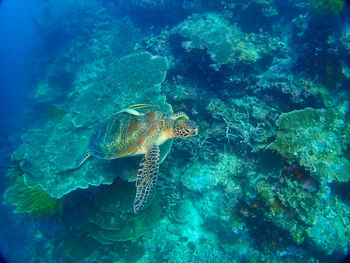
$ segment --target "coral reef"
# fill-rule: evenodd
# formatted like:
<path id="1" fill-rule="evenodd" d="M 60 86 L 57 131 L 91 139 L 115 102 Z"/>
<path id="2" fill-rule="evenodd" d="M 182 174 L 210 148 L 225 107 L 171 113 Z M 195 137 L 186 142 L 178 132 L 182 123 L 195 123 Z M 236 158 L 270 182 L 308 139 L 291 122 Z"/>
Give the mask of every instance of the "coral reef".
<path id="1" fill-rule="evenodd" d="M 274 186 L 266 182 L 260 181 L 258 185 L 258 191 L 260 200 L 266 203 L 266 208 L 262 209 L 265 219 L 286 231 L 293 242 L 297 244 L 308 244 L 325 254 L 338 253 L 345 253 L 346 248 L 350 242 L 347 225 L 347 219 L 345 215 L 348 211 L 345 203 L 341 202 L 335 197 L 329 197 L 329 187 L 322 187 L 319 189 L 306 186 L 312 184 L 312 179 L 308 178 L 307 175 L 302 175 L 300 170 L 295 170 L 298 176 L 294 178 L 287 175 L 283 176 L 284 186 L 274 184 Z M 332 228 L 336 225 L 336 231 Z M 299 175 L 305 177 L 300 179 Z"/>
<path id="2" fill-rule="evenodd" d="M 349 114 L 350 56 L 350 39 L 349 22 L 343 16 L 346 12 L 343 0 L 286 0 L 209 1 L 193 0 L 175 1 L 134 0 L 130 1 L 82 0 L 64 3 L 49 1 L 44 20 L 35 21 L 42 43 L 33 55 L 31 101 L 24 111 L 29 120 L 15 135 L 0 134 L 1 154 L 7 151 L 6 160 L 12 161 L 4 196 L 5 209 L 13 209 L 13 225 L 22 226 L 31 239 L 27 238 L 26 262 L 146 262 L 335 262 L 345 254 L 350 244 L 349 222 L 350 132 Z M 159 182 L 145 209 L 136 215 L 132 207 L 135 194 L 135 181 L 140 157 L 111 160 L 90 159 L 80 169 L 67 171 L 85 151 L 93 128 L 112 114 L 137 103 L 157 104 L 163 112 L 184 111 L 198 123 L 198 136 L 161 145 L 161 161 Z M 30 213 L 37 220 L 32 224 L 23 224 Z M 7 241 L 0 240 L 6 251 L 13 251 Z M 14 235 L 12 229 L 4 229 L 8 236 Z M 14 145 L 10 149 L 6 137 Z"/>

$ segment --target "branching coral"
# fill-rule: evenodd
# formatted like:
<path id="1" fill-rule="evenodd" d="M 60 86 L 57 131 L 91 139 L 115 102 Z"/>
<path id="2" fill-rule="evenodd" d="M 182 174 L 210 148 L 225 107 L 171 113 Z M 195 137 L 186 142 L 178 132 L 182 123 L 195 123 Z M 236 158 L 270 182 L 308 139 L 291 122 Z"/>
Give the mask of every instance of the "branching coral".
<path id="1" fill-rule="evenodd" d="M 227 140 L 238 140 L 244 145 L 248 145 L 252 150 L 256 152 L 266 147 L 266 143 L 270 137 L 272 137 L 274 132 L 270 127 L 270 117 L 274 110 L 259 102 L 256 97 L 246 96 L 240 99 L 232 99 L 229 103 L 225 103 L 219 99 L 212 99 L 206 109 L 212 114 L 214 118 L 218 118 L 223 120 L 225 124 L 225 136 Z"/>

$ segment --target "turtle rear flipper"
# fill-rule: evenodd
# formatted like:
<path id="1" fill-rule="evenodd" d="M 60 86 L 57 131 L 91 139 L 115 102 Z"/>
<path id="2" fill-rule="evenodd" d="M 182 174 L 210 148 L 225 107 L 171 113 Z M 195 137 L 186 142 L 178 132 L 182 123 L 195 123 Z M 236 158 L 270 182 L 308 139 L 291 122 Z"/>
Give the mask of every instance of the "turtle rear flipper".
<path id="1" fill-rule="evenodd" d="M 76 161 L 74 166 L 70 168 L 64 170 L 58 173 L 60 173 L 60 174 L 68 172 L 72 172 L 78 169 L 85 163 L 87 159 L 89 159 L 92 155 L 91 150 L 90 152 L 89 150 L 85 152 L 84 155 L 83 155 L 78 159 Z"/>
<path id="2" fill-rule="evenodd" d="M 134 213 L 138 213 L 141 208 L 147 203 L 148 198 L 153 190 L 157 182 L 158 175 L 159 169 L 159 148 L 156 144 L 152 148 L 141 161 L 139 170 L 138 170 L 136 182 L 136 196 L 134 202 Z"/>
<path id="3" fill-rule="evenodd" d="M 74 170 L 80 168 L 80 166 L 84 164 L 85 163 L 87 159 L 89 159 L 92 155 L 91 150 L 90 152 L 89 150 L 85 152 L 84 155 L 83 155 L 78 159 L 77 160 L 75 163 L 75 166 L 72 168 L 70 169 Z"/>

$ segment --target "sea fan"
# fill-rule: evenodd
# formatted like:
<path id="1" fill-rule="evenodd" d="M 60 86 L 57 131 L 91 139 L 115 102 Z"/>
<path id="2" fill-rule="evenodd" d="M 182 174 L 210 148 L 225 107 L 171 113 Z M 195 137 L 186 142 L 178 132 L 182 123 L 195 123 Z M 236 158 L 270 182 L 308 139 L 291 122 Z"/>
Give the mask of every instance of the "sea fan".
<path id="1" fill-rule="evenodd" d="M 5 190 L 4 197 L 5 203 L 15 206 L 14 213 L 28 213 L 32 216 L 33 220 L 39 219 L 40 217 L 52 215 L 62 210 L 63 206 L 63 200 L 53 198 L 46 193 L 39 185 L 31 182 L 26 178 L 25 173 L 21 176 L 16 175 L 14 179 L 12 184 Z"/>

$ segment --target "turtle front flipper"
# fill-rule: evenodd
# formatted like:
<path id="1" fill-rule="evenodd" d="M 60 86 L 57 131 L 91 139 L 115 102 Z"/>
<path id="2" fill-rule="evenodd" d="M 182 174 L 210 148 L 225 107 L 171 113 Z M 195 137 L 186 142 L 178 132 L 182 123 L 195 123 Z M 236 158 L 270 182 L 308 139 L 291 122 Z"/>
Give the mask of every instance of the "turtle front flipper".
<path id="1" fill-rule="evenodd" d="M 152 148 L 141 161 L 139 170 L 138 170 L 136 182 L 136 195 L 134 203 L 134 212 L 136 213 L 146 204 L 149 197 L 157 182 L 158 175 L 159 169 L 159 148 L 156 144 Z"/>

